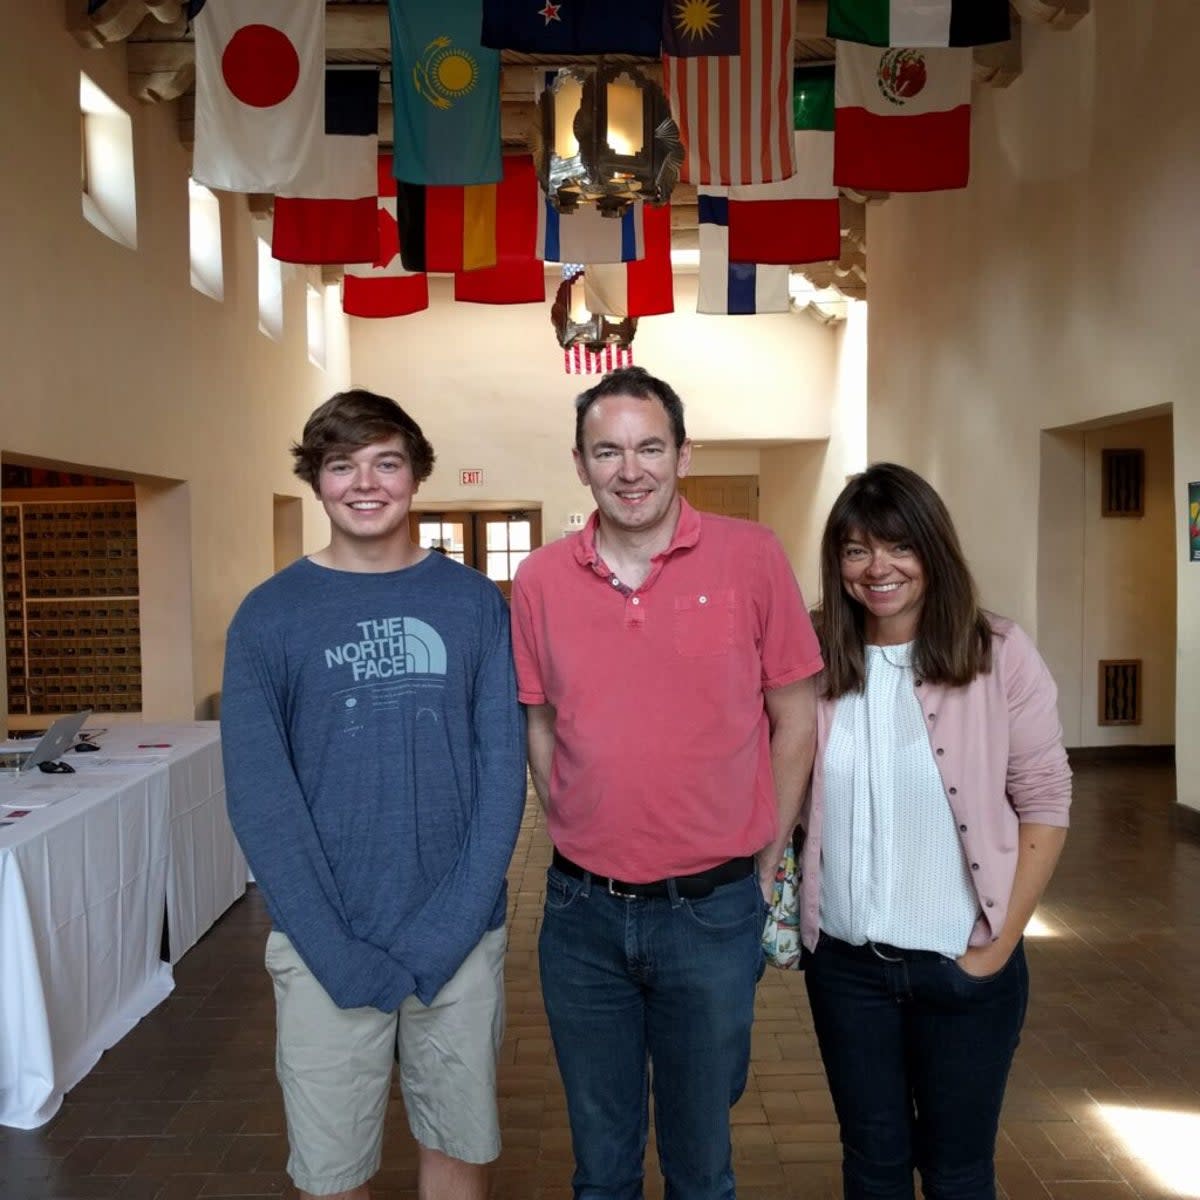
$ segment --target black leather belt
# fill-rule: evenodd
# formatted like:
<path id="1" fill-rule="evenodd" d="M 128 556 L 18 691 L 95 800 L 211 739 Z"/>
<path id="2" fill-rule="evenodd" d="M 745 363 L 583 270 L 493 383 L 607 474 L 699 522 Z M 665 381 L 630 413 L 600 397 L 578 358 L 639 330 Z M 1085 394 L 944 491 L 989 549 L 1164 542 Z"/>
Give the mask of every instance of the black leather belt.
<path id="1" fill-rule="evenodd" d="M 869 961 L 897 962 L 904 961 L 937 961 L 944 960 L 945 956 L 936 951 L 920 949 L 908 949 L 870 941 L 858 946 L 830 936 L 821 932 L 818 949 L 824 948 L 843 956 Z"/>
<path id="2" fill-rule="evenodd" d="M 579 879 L 590 879 L 593 884 L 605 888 L 610 894 L 626 898 L 656 898 L 669 896 L 669 885 L 673 882 L 678 896 L 687 899 L 698 899 L 708 896 L 716 887 L 742 879 L 753 873 L 755 861 L 753 857 L 732 858 L 704 871 L 684 876 L 639 883 L 628 882 L 594 874 L 576 864 L 555 850 L 553 856 L 553 866 L 564 874 Z"/>

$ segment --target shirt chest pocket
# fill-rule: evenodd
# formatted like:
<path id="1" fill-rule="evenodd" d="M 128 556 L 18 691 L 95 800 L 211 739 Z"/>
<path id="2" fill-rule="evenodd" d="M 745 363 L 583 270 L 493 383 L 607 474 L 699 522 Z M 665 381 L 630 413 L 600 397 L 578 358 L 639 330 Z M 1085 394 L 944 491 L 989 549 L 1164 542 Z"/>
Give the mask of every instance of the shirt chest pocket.
<path id="1" fill-rule="evenodd" d="M 675 652 L 681 657 L 688 658 L 712 657 L 726 654 L 733 648 L 736 616 L 736 597 L 734 589 L 721 589 L 708 592 L 695 592 L 676 596 L 674 601 L 673 632 Z"/>

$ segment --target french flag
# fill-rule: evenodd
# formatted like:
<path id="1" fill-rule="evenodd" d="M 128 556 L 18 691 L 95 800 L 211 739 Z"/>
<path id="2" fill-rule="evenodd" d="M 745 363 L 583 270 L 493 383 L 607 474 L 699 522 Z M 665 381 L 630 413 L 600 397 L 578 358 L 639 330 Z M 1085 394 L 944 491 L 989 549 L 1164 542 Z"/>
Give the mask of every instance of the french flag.
<path id="1" fill-rule="evenodd" d="M 673 271 L 670 255 L 671 214 L 669 205 L 655 206 L 647 205 L 643 212 L 645 257 L 637 261 L 621 264 L 586 264 L 584 272 L 585 301 L 587 310 L 620 318 L 648 316 L 674 312 Z"/>
<path id="2" fill-rule="evenodd" d="M 272 253 L 277 260 L 310 264 L 374 263 L 379 253 L 377 190 L 379 68 L 327 68 L 325 80 L 325 132 L 294 182 L 278 194 L 275 202 Z"/>
<path id="3" fill-rule="evenodd" d="M 573 213 L 560 213 L 543 192 L 539 191 L 540 206 L 538 210 L 536 257 L 545 262 L 623 263 L 642 259 L 645 255 L 643 200 L 630 204 L 620 217 L 603 216 L 595 205 L 583 202 Z"/>
<path id="4" fill-rule="evenodd" d="M 371 318 L 383 318 L 407 315 L 427 309 L 429 305 L 427 274 L 410 272 L 403 266 L 396 215 L 396 182 L 392 173 L 392 158 L 386 153 L 377 159 L 377 223 L 379 246 L 378 256 L 372 264 L 348 264 L 343 280 L 343 310 L 347 315 Z"/>

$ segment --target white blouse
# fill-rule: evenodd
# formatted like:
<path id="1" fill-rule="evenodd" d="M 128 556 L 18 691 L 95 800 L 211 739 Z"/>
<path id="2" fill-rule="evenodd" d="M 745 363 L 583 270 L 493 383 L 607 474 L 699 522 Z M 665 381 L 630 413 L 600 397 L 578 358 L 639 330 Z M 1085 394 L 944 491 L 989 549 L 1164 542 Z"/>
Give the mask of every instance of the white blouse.
<path id="1" fill-rule="evenodd" d="M 826 797 L 822 843 L 821 927 L 824 933 L 855 945 L 873 941 L 910 949 L 925 949 L 958 958 L 965 950 L 979 907 L 915 692 L 911 663 L 912 643 L 889 646 L 866 645 L 866 691 L 839 698 L 824 757 Z"/>

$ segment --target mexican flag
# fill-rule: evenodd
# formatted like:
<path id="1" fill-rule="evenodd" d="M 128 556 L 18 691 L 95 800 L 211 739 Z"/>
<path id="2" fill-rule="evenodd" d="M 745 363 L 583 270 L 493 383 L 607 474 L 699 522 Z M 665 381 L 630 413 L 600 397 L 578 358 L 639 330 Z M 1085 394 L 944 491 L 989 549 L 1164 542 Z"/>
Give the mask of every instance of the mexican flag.
<path id="1" fill-rule="evenodd" d="M 828 0 L 827 34 L 830 38 L 884 47 L 963 47 L 1006 41 L 1010 38 L 1009 0 Z"/>
<path id="2" fill-rule="evenodd" d="M 860 191 L 926 191 L 966 187 L 969 177 L 972 57 L 968 49 L 877 48 L 839 41 L 836 47 L 834 177 L 836 185 Z"/>

